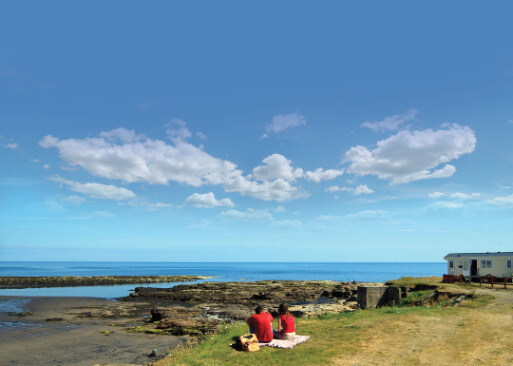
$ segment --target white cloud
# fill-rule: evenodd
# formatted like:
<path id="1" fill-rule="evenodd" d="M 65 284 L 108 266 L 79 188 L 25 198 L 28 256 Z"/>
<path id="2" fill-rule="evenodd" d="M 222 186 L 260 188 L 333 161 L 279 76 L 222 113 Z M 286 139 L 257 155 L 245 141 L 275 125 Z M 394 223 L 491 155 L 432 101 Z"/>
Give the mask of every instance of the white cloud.
<path id="1" fill-rule="evenodd" d="M 41 207 L 46 211 L 54 213 L 59 213 L 65 211 L 65 208 L 60 204 L 59 203 L 52 200 L 47 200 L 42 203 Z"/>
<path id="2" fill-rule="evenodd" d="M 360 127 L 368 128 L 375 132 L 389 131 L 398 129 L 400 125 L 415 119 L 418 112 L 418 109 L 412 108 L 405 114 L 399 114 L 391 116 L 385 117 L 385 119 L 381 121 L 370 122 L 368 121 L 362 123 Z"/>
<path id="3" fill-rule="evenodd" d="M 284 131 L 290 128 L 306 125 L 306 117 L 298 113 L 294 113 L 290 114 L 282 115 L 284 114 L 275 115 L 272 119 L 271 124 L 266 124 L 266 133 L 261 138 L 267 138 L 269 133 L 279 133 Z"/>
<path id="4" fill-rule="evenodd" d="M 66 197 L 61 198 L 61 201 L 69 203 L 75 205 L 79 205 L 82 203 L 86 202 L 86 201 L 83 197 L 76 195 L 69 195 Z"/>
<path id="5" fill-rule="evenodd" d="M 75 192 L 86 194 L 93 198 L 104 199 L 123 200 L 133 198 L 136 196 L 135 193 L 130 190 L 123 188 L 117 187 L 112 185 L 108 185 L 96 183 L 84 183 L 84 184 L 64 179 L 58 176 L 49 178 L 52 180 L 61 183 L 65 185 L 71 190 Z"/>
<path id="6" fill-rule="evenodd" d="M 281 221 L 276 221 L 271 224 L 274 226 L 289 228 L 298 228 L 302 226 L 302 222 L 298 220 L 279 220 Z"/>
<path id="7" fill-rule="evenodd" d="M 289 182 L 294 180 L 303 176 L 303 170 L 300 168 L 293 169 L 291 165 L 292 161 L 288 160 L 283 156 L 279 154 L 272 154 L 266 158 L 262 161 L 265 165 L 258 166 L 253 169 L 253 175 L 254 179 L 264 181 L 276 179 L 282 179 Z"/>
<path id="8" fill-rule="evenodd" d="M 274 212 L 278 213 L 280 212 L 284 212 L 285 210 L 286 209 L 282 206 L 281 205 L 277 206 L 274 210 Z"/>
<path id="9" fill-rule="evenodd" d="M 374 190 L 371 189 L 366 186 L 368 185 L 360 185 L 354 189 L 354 195 L 366 194 L 370 194 L 374 193 Z"/>
<path id="10" fill-rule="evenodd" d="M 451 198 L 462 200 L 468 200 L 477 198 L 481 196 L 479 193 L 466 194 L 464 193 L 453 193 L 455 194 L 451 194 L 450 197 Z"/>
<path id="11" fill-rule="evenodd" d="M 434 192 L 430 194 L 429 193 L 429 198 L 435 199 L 443 197 L 446 197 L 461 200 L 468 200 L 477 198 L 481 196 L 479 193 L 475 193 L 469 194 L 461 193 L 459 192 L 448 195 L 441 192 Z"/>
<path id="12" fill-rule="evenodd" d="M 50 165 L 49 164 L 45 164 L 41 167 L 44 169 L 49 169 L 50 167 Z"/>
<path id="13" fill-rule="evenodd" d="M 509 124 L 513 124 L 513 119 L 511 119 L 509 120 L 508 121 Z"/>
<path id="14" fill-rule="evenodd" d="M 232 220 L 253 221 L 268 221 L 273 220 L 273 216 L 267 211 L 259 210 L 248 209 L 248 210 L 244 212 L 236 210 L 231 210 L 225 211 L 219 214 L 220 218 Z"/>
<path id="15" fill-rule="evenodd" d="M 9 144 L 5 144 L 4 147 L 6 148 L 13 149 L 13 150 L 18 148 L 18 144 L 16 143 L 7 143 Z"/>
<path id="16" fill-rule="evenodd" d="M 205 184 L 222 184 L 235 172 L 236 165 L 230 162 L 215 158 L 200 149 L 182 140 L 187 134 L 183 131 L 178 131 L 171 133 L 168 125 L 168 132 L 174 139 L 175 146 L 169 145 L 162 141 L 149 139 L 132 131 L 121 128 L 108 132 L 101 133 L 99 138 L 93 138 L 61 140 L 49 135 L 44 137 L 40 142 L 41 147 L 58 147 L 62 159 L 71 166 L 80 166 L 93 175 L 109 179 L 119 179 L 129 183 L 138 182 L 146 182 L 152 184 L 167 184 L 171 181 L 197 186 Z"/>
<path id="17" fill-rule="evenodd" d="M 237 165 L 229 161 L 213 157 L 202 149 L 186 141 L 191 135 L 183 120 L 174 119 L 165 127 L 172 143 L 151 139 L 141 134 L 122 128 L 100 133 L 98 137 L 92 138 L 61 140 L 50 135 L 46 136 L 38 143 L 45 148 L 54 147 L 58 149 L 61 159 L 69 165 L 66 169 L 83 168 L 92 175 L 113 180 L 120 180 L 127 183 L 144 182 L 151 184 L 167 184 L 174 182 L 197 187 L 205 185 L 222 185 L 226 192 L 238 192 L 242 195 L 268 201 L 274 200 L 279 202 L 308 197 L 308 193 L 298 186 L 292 185 L 296 180 L 305 177 L 302 168 L 293 168 L 291 161 L 279 154 L 273 154 L 263 160 L 264 164 L 254 168 L 252 174 L 244 175 L 242 170 L 237 169 Z M 309 175 L 315 180 L 329 179 L 341 174 L 343 171 L 318 169 Z"/>
<path id="18" fill-rule="evenodd" d="M 353 214 L 349 214 L 341 216 L 322 215 L 317 218 L 316 221 L 321 221 L 327 222 L 331 221 L 350 220 L 362 220 L 381 219 L 385 219 L 390 217 L 389 211 L 379 210 L 364 210 L 366 211 L 361 211 Z"/>
<path id="19" fill-rule="evenodd" d="M 266 201 L 274 200 L 278 202 L 282 202 L 295 199 L 308 197 L 309 194 L 305 192 L 301 189 L 293 186 L 288 182 L 282 179 L 277 179 L 273 181 L 265 181 L 261 183 L 249 180 L 248 178 L 239 175 L 234 177 L 222 187 L 228 192 L 238 192 L 242 195 L 257 198 Z"/>
<path id="20" fill-rule="evenodd" d="M 217 200 L 213 192 L 208 193 L 204 194 L 195 193 L 187 198 L 186 203 L 187 204 L 194 207 L 203 208 L 227 207 L 235 207 L 234 203 L 228 198 Z"/>
<path id="21" fill-rule="evenodd" d="M 390 216 L 389 212 L 382 210 L 364 210 L 366 211 L 361 211 L 357 213 L 345 215 L 344 218 L 349 219 L 378 219 L 387 218 Z"/>
<path id="22" fill-rule="evenodd" d="M 491 202 L 498 204 L 513 204 L 513 195 L 508 195 L 510 196 L 501 197 L 497 197 Z"/>
<path id="23" fill-rule="evenodd" d="M 370 189 L 367 185 L 360 185 L 355 188 L 346 187 L 332 186 L 329 187 L 325 189 L 325 192 L 333 193 L 334 192 L 343 191 L 350 192 L 354 195 L 366 194 L 370 194 L 374 193 L 374 190 Z"/>
<path id="24" fill-rule="evenodd" d="M 458 159 L 461 155 L 473 152 L 476 144 L 476 139 L 473 131 L 467 127 L 454 124 L 441 126 L 444 129 L 434 130 L 430 129 L 412 132 L 404 130 L 384 140 L 378 141 L 376 149 L 370 150 L 363 146 L 355 146 L 345 153 L 345 162 L 351 163 L 347 171 L 359 175 L 366 175 L 370 174 L 378 176 L 380 179 L 389 180 L 391 184 L 400 184 L 424 179 L 448 177 L 452 176 L 456 170 L 454 166 L 447 164 L 439 169 L 435 170 L 440 164 L 444 164 L 454 159 Z"/>
<path id="25" fill-rule="evenodd" d="M 39 162 L 39 159 L 35 158 L 36 159 L 30 159 L 30 162 Z"/>
<path id="26" fill-rule="evenodd" d="M 433 209 L 438 209 L 442 208 L 455 209 L 461 208 L 464 206 L 461 202 L 447 201 L 438 201 L 428 205 L 428 208 Z"/>
<path id="27" fill-rule="evenodd" d="M 345 170 L 336 170 L 332 169 L 324 170 L 321 168 L 319 168 L 314 171 L 307 171 L 305 174 L 307 178 L 307 180 L 312 181 L 317 183 L 324 180 L 330 180 L 335 178 L 343 174 Z"/>
<path id="28" fill-rule="evenodd" d="M 168 123 L 164 126 L 169 139 L 173 140 L 185 140 L 191 137 L 193 135 L 186 126 L 186 122 L 180 119 L 174 118 Z"/>
<path id="29" fill-rule="evenodd" d="M 196 132 L 196 136 L 200 139 L 203 140 L 207 140 L 208 138 L 204 133 L 200 132 Z"/>

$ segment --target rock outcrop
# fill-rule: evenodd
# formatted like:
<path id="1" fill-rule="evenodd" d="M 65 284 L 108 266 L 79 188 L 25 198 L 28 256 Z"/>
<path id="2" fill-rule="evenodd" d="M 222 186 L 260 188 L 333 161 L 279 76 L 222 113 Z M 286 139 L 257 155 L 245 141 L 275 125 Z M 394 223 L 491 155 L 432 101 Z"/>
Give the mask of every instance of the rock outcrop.
<path id="1" fill-rule="evenodd" d="M 353 311 L 357 308 L 356 298 L 357 288 L 362 283 L 350 282 L 318 281 L 260 281 L 256 282 L 210 282 L 188 285 L 179 285 L 172 288 L 161 288 L 137 287 L 130 298 L 146 298 L 158 303 L 167 304 L 154 307 L 151 311 L 151 323 L 155 324 L 157 329 L 173 334 L 207 334 L 215 331 L 220 324 L 235 321 L 243 321 L 253 314 L 255 305 L 263 305 L 275 318 L 278 313 L 278 305 L 284 302 L 289 304 L 291 313 L 296 317 L 306 317 L 317 316 L 328 313 L 337 313 Z"/>

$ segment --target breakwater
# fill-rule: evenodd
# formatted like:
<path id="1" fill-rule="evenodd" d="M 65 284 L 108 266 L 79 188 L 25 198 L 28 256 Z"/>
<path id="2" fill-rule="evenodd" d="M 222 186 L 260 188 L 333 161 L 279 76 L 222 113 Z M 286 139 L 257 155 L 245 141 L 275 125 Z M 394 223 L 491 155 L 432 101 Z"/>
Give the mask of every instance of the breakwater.
<path id="1" fill-rule="evenodd" d="M 55 287 L 69 287 L 92 286 L 108 286 L 134 284 L 162 283 L 177 282 L 187 282 L 211 278 L 207 276 L 193 276 L 182 275 L 178 276 L 82 276 L 55 276 L 33 277 L 24 277 L 10 276 L 0 277 L 0 289 L 44 288 Z"/>

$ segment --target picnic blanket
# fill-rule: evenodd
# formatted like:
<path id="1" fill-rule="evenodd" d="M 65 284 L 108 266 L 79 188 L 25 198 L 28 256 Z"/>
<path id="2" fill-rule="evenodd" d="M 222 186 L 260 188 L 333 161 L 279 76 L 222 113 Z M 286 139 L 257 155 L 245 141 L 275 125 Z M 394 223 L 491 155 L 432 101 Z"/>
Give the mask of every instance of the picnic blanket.
<path id="1" fill-rule="evenodd" d="M 306 341 L 311 337 L 309 336 L 301 336 L 297 335 L 292 339 L 274 339 L 270 342 L 268 343 L 259 343 L 259 346 L 262 347 L 266 346 L 271 347 L 287 349 L 291 349 L 295 346 Z"/>

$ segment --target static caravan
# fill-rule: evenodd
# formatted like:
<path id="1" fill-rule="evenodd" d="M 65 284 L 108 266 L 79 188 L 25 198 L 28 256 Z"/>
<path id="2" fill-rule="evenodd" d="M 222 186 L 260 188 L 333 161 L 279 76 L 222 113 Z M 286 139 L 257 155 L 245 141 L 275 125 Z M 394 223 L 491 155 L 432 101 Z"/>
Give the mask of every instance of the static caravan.
<path id="1" fill-rule="evenodd" d="M 462 275 L 468 278 L 475 278 L 488 275 L 491 275 L 495 277 L 505 277 L 512 278 L 513 272 L 513 252 L 488 252 L 484 253 L 450 253 L 443 258 L 447 261 L 448 270 L 447 271 L 448 275 Z"/>

